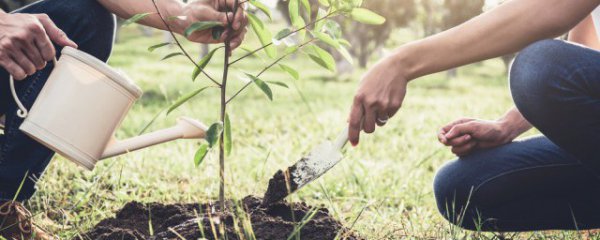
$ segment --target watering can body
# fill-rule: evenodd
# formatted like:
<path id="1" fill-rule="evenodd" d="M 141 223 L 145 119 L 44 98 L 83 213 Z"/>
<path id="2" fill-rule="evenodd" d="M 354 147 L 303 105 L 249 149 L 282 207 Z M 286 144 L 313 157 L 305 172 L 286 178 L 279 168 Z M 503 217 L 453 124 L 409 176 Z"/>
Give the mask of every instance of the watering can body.
<path id="1" fill-rule="evenodd" d="M 142 90 L 126 77 L 115 71 L 103 62 L 88 54 L 72 48 L 64 47 L 60 60 L 56 62 L 54 68 L 45 85 L 33 105 L 19 129 L 27 135 L 63 156 L 89 170 L 93 169 L 99 160 L 179 138 L 205 138 L 206 126 L 199 122 L 188 118 L 181 118 L 176 126 L 122 141 L 115 139 L 114 134 L 137 99 L 141 98 Z"/>

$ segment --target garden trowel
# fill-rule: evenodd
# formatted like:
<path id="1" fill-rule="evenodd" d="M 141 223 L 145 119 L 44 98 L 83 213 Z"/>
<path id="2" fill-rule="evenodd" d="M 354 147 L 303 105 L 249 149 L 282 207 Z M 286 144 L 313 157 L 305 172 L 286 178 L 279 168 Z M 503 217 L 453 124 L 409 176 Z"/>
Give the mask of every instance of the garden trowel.
<path id="1" fill-rule="evenodd" d="M 285 170 L 279 170 L 269 182 L 268 188 L 263 200 L 263 206 L 267 206 L 271 204 L 282 200 L 290 194 L 301 188 L 321 176 L 337 164 L 343 158 L 341 151 L 348 140 L 348 128 L 345 128 L 338 136 L 334 142 L 328 141 L 322 143 L 316 147 L 305 157 Z"/>

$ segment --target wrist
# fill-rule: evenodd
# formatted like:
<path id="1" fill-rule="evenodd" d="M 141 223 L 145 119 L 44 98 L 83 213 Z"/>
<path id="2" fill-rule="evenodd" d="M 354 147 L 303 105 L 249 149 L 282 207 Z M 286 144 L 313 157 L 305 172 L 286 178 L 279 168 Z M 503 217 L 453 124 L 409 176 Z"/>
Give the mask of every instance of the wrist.
<path id="1" fill-rule="evenodd" d="M 506 143 L 510 142 L 516 138 L 521 134 L 515 126 L 513 122 L 506 118 L 501 118 L 503 119 L 498 120 L 498 125 L 501 133 L 503 137 L 505 143 Z"/>
<path id="2" fill-rule="evenodd" d="M 395 70 L 401 71 L 401 73 L 407 81 L 411 81 L 421 76 L 422 65 L 419 59 L 418 51 L 419 45 L 417 41 L 412 43 L 406 44 L 400 47 L 394 51 L 390 58 L 393 63 L 392 69 L 397 69 Z"/>

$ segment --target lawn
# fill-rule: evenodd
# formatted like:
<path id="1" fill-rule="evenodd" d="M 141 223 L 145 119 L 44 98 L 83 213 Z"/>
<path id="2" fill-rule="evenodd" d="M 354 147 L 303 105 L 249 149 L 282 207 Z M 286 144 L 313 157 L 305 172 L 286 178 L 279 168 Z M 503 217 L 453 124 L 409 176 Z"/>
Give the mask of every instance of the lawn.
<path id="1" fill-rule="evenodd" d="M 290 199 L 328 207 L 334 216 L 368 239 L 448 239 L 452 238 L 487 239 L 496 235 L 458 231 L 442 219 L 436 210 L 432 189 L 432 180 L 437 169 L 445 162 L 453 158 L 452 154 L 435 140 L 439 126 L 462 116 L 493 119 L 498 117 L 512 105 L 507 87 L 505 67 L 500 60 L 492 60 L 459 69 L 456 79 L 448 80 L 443 72 L 412 82 L 403 108 L 389 124 L 372 135 L 363 137 L 359 147 L 345 149 L 345 159 L 325 176 L 293 195 Z M 262 79 L 286 82 L 291 89 L 274 87 L 274 101 L 270 102 L 257 88 L 253 87 L 236 99 L 230 108 L 233 131 L 233 151 L 227 162 L 226 180 L 228 197 L 238 199 L 250 194 L 262 195 L 266 189 L 268 180 L 275 171 L 288 166 L 324 139 L 332 138 L 344 127 L 354 91 L 364 69 L 341 79 L 298 55 L 285 63 L 301 70 L 301 80 L 295 81 L 279 69 L 274 69 Z M 39 183 L 39 192 L 29 203 L 38 223 L 65 238 L 70 238 L 91 228 L 100 220 L 110 216 L 127 202 L 203 202 L 216 199 L 218 194 L 217 156 L 213 153 L 197 168 L 192 159 L 199 142 L 181 140 L 131 153 L 102 162 L 92 172 L 88 172 L 61 157 L 56 157 Z M 141 36 L 134 27 L 128 27 L 115 48 L 109 64 L 127 73 L 145 90 L 145 94 L 130 113 L 117 134 L 121 138 L 135 136 L 155 116 L 183 94 L 207 84 L 207 78 L 200 78 L 195 82 L 190 81 L 191 69 L 185 58 L 176 58 L 160 61 L 161 57 L 175 50 L 164 48 L 148 54 L 146 48 L 161 41 L 162 34 L 149 38 Z M 150 129 L 159 129 L 173 124 L 179 116 L 189 116 L 210 124 L 218 119 L 218 91 L 210 89 L 167 116 L 161 115 Z M 231 94 L 243 84 L 242 72 L 256 73 L 266 65 L 259 58 L 235 65 Z M 512 237 L 560 239 L 580 236 L 572 232 L 523 233 Z M 220 77 L 221 66 L 214 60 L 207 71 Z M 197 46 L 186 44 L 186 48 L 198 50 Z M 240 56 L 244 51 L 237 51 L 235 55 Z"/>

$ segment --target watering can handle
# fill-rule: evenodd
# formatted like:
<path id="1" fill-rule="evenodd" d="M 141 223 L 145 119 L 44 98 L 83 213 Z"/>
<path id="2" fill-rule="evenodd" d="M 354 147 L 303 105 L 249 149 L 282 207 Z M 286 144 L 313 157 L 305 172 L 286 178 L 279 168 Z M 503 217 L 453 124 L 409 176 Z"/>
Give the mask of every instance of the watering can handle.
<path id="1" fill-rule="evenodd" d="M 18 108 L 17 115 L 21 118 L 26 118 L 28 114 L 28 110 L 27 109 L 22 103 L 19 99 L 15 89 L 14 82 L 14 78 L 11 74 L 9 77 L 10 85 L 11 92 L 14 99 L 19 109 Z M 53 65 L 56 66 L 57 61 L 56 57 L 51 61 L 53 61 Z"/>

